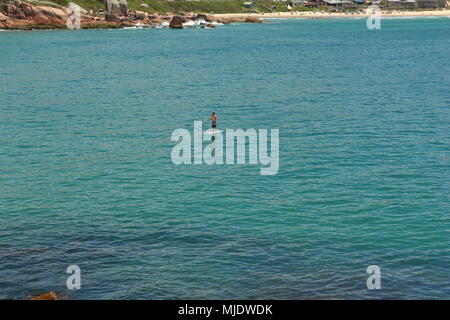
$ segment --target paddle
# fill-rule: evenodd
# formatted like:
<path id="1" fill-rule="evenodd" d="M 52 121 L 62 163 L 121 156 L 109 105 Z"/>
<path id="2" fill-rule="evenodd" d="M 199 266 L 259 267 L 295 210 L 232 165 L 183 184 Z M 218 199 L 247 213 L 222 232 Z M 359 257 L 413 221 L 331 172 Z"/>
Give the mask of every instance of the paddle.
<path id="1" fill-rule="evenodd" d="M 203 124 L 203 126 L 209 122 L 210 118 L 208 118 Z"/>

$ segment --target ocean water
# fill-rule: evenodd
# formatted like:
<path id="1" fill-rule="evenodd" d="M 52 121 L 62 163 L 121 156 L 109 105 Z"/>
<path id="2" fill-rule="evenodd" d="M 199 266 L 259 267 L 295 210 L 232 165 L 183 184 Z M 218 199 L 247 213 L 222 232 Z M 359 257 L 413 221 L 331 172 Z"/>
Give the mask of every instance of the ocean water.
<path id="1" fill-rule="evenodd" d="M 0 33 L 0 299 L 21 299 L 51 290 L 75 299 L 213 299 L 225 298 L 274 299 L 450 299 L 449 255 L 450 165 L 450 18 L 383 19 L 381 30 L 367 30 L 365 19 L 293 20 L 272 20 L 264 24 L 241 24 L 209 29 L 181 30 L 162 29 L 4 32 Z M 218 128 L 278 128 L 280 132 L 280 167 L 277 176 L 260 176 L 260 165 L 173 165 L 170 155 L 175 144 L 169 140 L 174 128 L 193 129 L 193 120 L 205 120 L 213 110 L 219 115 Z M 81 268 L 81 289 L 72 291 L 66 288 L 66 268 L 73 263 Z M 381 269 L 381 290 L 368 290 L 366 268 L 375 264 Z"/>

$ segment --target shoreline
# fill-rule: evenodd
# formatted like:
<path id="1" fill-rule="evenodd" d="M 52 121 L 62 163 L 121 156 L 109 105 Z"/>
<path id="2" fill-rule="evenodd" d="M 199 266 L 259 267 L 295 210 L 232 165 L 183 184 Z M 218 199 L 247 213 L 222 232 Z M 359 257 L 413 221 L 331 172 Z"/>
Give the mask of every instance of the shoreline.
<path id="1" fill-rule="evenodd" d="M 219 18 L 242 18 L 249 17 L 261 19 L 270 19 L 279 18 L 283 19 L 308 18 L 314 19 L 321 18 L 341 18 L 364 17 L 368 17 L 373 14 L 367 13 L 349 13 L 335 12 L 331 13 L 327 12 L 278 12 L 274 13 L 251 13 L 247 14 L 243 13 L 217 14 L 213 14 L 214 17 Z M 416 11 L 381 11 L 379 15 L 382 17 L 450 17 L 450 9 L 448 10 L 438 10 Z"/>
<path id="2" fill-rule="evenodd" d="M 166 27 L 179 29 L 193 27 L 213 28 L 217 25 L 243 22 L 254 23 L 261 23 L 265 20 L 274 19 L 309 19 L 352 18 L 361 19 L 376 16 L 371 12 L 337 12 L 315 11 L 278 12 L 270 13 L 236 13 L 214 14 L 190 13 L 181 15 L 167 14 L 156 14 L 152 15 L 142 11 L 133 11 L 128 9 L 123 15 L 107 14 L 103 17 L 81 14 L 79 21 L 78 28 L 85 29 L 112 29 Z M 20 0 L 15 0 L 14 4 L 4 6 L 5 13 L 0 11 L 0 31 L 13 30 L 68 29 L 67 22 L 70 12 L 67 8 L 55 5 L 51 7 L 43 6 L 36 6 Z M 444 10 L 402 11 L 396 10 L 390 11 L 384 10 L 379 12 L 380 17 L 389 18 L 450 17 L 450 9 Z"/>

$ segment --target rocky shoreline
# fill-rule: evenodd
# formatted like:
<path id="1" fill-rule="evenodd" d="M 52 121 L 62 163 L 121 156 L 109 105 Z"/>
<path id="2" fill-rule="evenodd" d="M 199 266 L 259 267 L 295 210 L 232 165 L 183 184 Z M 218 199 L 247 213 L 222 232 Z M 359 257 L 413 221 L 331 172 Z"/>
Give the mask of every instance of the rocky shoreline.
<path id="1" fill-rule="evenodd" d="M 255 23 L 263 23 L 262 19 L 279 18 L 306 18 L 310 19 L 333 18 L 368 17 L 372 13 L 364 12 L 327 12 L 323 11 L 307 12 L 283 12 L 261 13 L 198 14 L 190 13 L 181 15 L 169 14 L 152 14 L 145 11 L 137 11 L 129 9 L 127 0 L 104 0 L 104 9 L 97 8 L 96 12 L 86 10 L 73 3 L 69 3 L 68 7 L 61 6 L 51 2 L 36 0 L 0 0 L 0 31 L 7 30 L 65 29 L 70 28 L 67 21 L 74 18 L 74 8 L 77 9 L 78 26 L 74 29 L 106 29 L 129 28 L 161 28 L 165 27 L 176 29 L 196 27 L 205 28 L 213 28 L 221 24 L 240 23 L 244 22 Z M 415 11 L 381 11 L 379 15 L 383 17 L 422 16 L 450 16 L 450 10 L 443 10 Z M 140 6 L 141 10 L 149 10 L 148 6 L 144 2 Z"/>
<path id="2" fill-rule="evenodd" d="M 169 15 L 153 15 L 149 14 L 144 11 L 134 11 L 129 9 L 126 1 L 109 0 L 105 0 L 105 10 L 98 15 L 90 14 L 85 10 L 81 8 L 78 16 L 80 29 L 124 28 L 167 27 L 177 29 L 185 28 L 195 26 L 206 28 L 212 28 L 219 24 L 228 24 L 238 22 L 244 22 L 259 23 L 263 22 L 259 18 L 246 16 L 242 17 L 215 17 L 211 15 L 203 14 Z M 61 29 L 67 29 L 67 20 L 74 13 L 71 9 L 51 3 L 42 3 L 51 5 L 43 5 L 39 2 L 35 2 L 31 3 L 19 0 L 13 0 L 8 3 L 4 4 L 0 13 L 0 29 L 9 30 Z"/>

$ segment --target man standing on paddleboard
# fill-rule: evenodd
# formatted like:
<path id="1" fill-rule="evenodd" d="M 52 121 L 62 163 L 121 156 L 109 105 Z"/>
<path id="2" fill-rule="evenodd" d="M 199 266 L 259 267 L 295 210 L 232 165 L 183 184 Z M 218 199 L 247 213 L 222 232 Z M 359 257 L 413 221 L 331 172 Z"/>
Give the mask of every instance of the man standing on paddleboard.
<path id="1" fill-rule="evenodd" d="M 215 112 L 212 112 L 212 114 L 210 118 L 208 119 L 212 121 L 212 129 L 215 130 L 216 130 L 216 126 L 217 116 Z"/>

